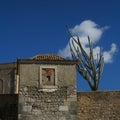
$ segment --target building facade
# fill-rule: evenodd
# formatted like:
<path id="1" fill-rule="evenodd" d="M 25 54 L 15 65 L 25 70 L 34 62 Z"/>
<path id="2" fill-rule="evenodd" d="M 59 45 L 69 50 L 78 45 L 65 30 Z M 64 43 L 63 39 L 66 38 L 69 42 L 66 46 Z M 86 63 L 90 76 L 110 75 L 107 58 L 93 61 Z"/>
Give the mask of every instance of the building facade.
<path id="1" fill-rule="evenodd" d="M 71 60 L 67 60 L 59 56 L 52 54 L 46 54 L 42 55 L 40 54 L 28 59 L 17 59 L 17 61 L 12 63 L 0 64 L 0 93 L 3 94 L 17 94 L 19 95 L 18 102 L 19 100 L 18 107 L 18 119 L 21 120 L 52 120 L 76 120 L 77 114 L 77 105 L 76 84 L 76 63 L 78 62 Z"/>
<path id="2" fill-rule="evenodd" d="M 0 64 L 0 120 L 99 120 L 120 120 L 120 91 L 106 91 L 84 92 L 76 92 L 76 65 L 77 61 L 69 60 L 60 57 L 53 54 L 46 54 L 42 55 L 40 54 L 28 59 L 17 59 L 15 62 Z"/>

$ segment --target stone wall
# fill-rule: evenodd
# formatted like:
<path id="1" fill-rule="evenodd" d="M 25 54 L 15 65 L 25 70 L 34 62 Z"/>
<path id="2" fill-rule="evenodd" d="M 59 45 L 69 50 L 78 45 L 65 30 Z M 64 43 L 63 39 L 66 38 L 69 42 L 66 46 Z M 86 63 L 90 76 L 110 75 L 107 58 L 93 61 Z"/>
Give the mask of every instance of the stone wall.
<path id="1" fill-rule="evenodd" d="M 76 120 L 77 118 L 77 104 L 76 85 L 76 73 L 75 64 L 73 65 L 50 64 L 38 64 L 32 63 L 34 64 L 29 64 L 25 63 L 25 64 L 20 63 L 19 66 L 18 74 L 20 77 L 19 97 L 19 116 L 18 114 L 19 120 Z M 55 69 L 55 85 L 43 86 L 42 81 L 45 79 L 42 79 L 42 68 L 51 68 Z M 69 75 L 68 73 L 69 70 Z"/>
<path id="2" fill-rule="evenodd" d="M 57 70 L 56 68 L 57 72 L 57 86 L 68 86 L 72 85 L 76 87 L 76 65 L 52 65 L 36 64 L 20 64 L 19 67 L 20 84 L 20 86 L 25 86 L 23 85 L 29 84 L 29 86 L 37 86 L 37 87 L 41 84 L 40 81 L 40 66 L 44 66 L 43 65 L 47 67 L 49 67 L 56 66 Z"/>
<path id="3" fill-rule="evenodd" d="M 16 94 L 10 94 L 12 95 L 6 94 L 0 94 L 0 120 L 18 120 L 18 95 Z"/>
<path id="4" fill-rule="evenodd" d="M 77 93 L 77 97 L 78 103 L 77 107 L 78 111 L 78 120 L 120 120 L 120 91 L 99 91 L 95 92 L 81 92 Z"/>
<path id="5" fill-rule="evenodd" d="M 30 86 L 30 87 L 25 86 L 20 89 L 19 96 L 19 112 L 18 117 L 19 115 L 19 120 L 76 120 L 77 118 L 77 104 L 76 93 L 75 89 L 71 86 L 67 87 L 62 87 L 57 89 L 56 91 L 52 92 L 47 92 L 39 91 L 39 89 L 38 88 L 34 86 Z"/>
<path id="6" fill-rule="evenodd" d="M 1 94 L 13 94 L 15 90 L 15 79 L 16 67 L 16 63 L 15 62 L 13 63 L 8 63 L 0 64 L 0 82 L 1 80 L 0 85 L 0 90 L 1 88 L 0 93 Z"/>

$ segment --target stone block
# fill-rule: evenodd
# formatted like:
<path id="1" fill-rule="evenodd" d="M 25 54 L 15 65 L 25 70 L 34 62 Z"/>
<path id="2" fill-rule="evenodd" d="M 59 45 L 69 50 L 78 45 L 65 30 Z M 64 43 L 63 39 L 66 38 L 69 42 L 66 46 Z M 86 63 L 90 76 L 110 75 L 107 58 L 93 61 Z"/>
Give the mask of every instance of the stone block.
<path id="1" fill-rule="evenodd" d="M 68 111 L 68 106 L 59 106 L 59 111 Z"/>
<path id="2" fill-rule="evenodd" d="M 77 115 L 71 115 L 71 120 L 77 120 Z"/>
<path id="3" fill-rule="evenodd" d="M 60 117 L 59 120 L 68 120 L 64 117 Z"/>
<path id="4" fill-rule="evenodd" d="M 75 110 L 76 112 L 77 108 L 77 102 L 75 101 L 76 102 L 73 101 L 71 102 L 70 103 L 70 110 Z"/>
<path id="5" fill-rule="evenodd" d="M 23 106 L 23 112 L 31 112 L 32 108 L 32 106 Z"/>
<path id="6" fill-rule="evenodd" d="M 23 96 L 19 96 L 19 103 L 24 103 L 25 101 Z"/>
<path id="7" fill-rule="evenodd" d="M 32 112 L 32 114 L 37 115 L 42 115 L 42 114 L 41 110 L 35 109 L 33 109 Z"/>

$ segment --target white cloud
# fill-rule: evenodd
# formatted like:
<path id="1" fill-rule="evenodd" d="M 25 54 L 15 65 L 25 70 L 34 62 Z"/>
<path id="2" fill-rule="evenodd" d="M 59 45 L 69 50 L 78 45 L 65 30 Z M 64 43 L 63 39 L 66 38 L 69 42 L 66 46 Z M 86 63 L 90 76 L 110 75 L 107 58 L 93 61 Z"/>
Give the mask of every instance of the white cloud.
<path id="1" fill-rule="evenodd" d="M 117 50 L 116 44 L 114 43 L 112 43 L 111 48 L 109 51 L 104 51 L 103 54 L 105 63 L 111 63 L 113 60 L 113 56 L 114 54 Z"/>
<path id="2" fill-rule="evenodd" d="M 67 46 L 61 50 L 59 50 L 58 54 L 61 56 L 65 58 L 70 57 L 71 57 L 70 49 L 69 48 L 69 44 L 67 44 Z"/>
<path id="3" fill-rule="evenodd" d="M 102 32 L 102 28 L 98 28 L 98 25 L 92 21 L 88 20 L 85 20 L 87 21 L 83 21 L 80 25 L 77 25 L 72 29 L 71 30 L 72 33 L 80 37 L 81 38 L 81 42 L 84 42 L 86 37 L 89 35 L 89 36 L 91 39 L 93 43 L 99 40 L 101 37 L 103 30 Z M 87 41 L 86 45 L 88 43 Z"/>
<path id="4" fill-rule="evenodd" d="M 94 22 L 90 20 L 86 20 L 84 21 L 78 25 L 77 25 L 73 28 L 69 30 L 72 32 L 73 36 L 76 36 L 77 35 L 80 39 L 82 45 L 84 49 L 88 52 L 89 52 L 88 43 L 87 37 L 89 36 L 91 41 L 92 41 L 93 45 L 94 44 L 99 41 L 102 36 L 102 35 L 104 31 L 105 30 L 109 28 L 108 26 L 103 27 L 99 27 L 99 25 L 98 25 Z M 103 55 L 104 57 L 105 63 L 109 63 L 113 61 L 112 59 L 114 54 L 115 53 L 117 49 L 116 50 L 116 45 L 114 42 L 111 46 L 111 49 L 108 51 L 103 51 Z M 61 56 L 66 58 L 67 57 L 71 57 L 70 49 L 69 48 L 69 44 L 67 44 L 65 48 L 59 50 L 58 53 Z M 94 51 L 94 54 L 96 60 L 96 57 L 99 52 L 99 48 L 100 49 L 97 45 L 97 47 L 95 47 L 93 51 Z"/>

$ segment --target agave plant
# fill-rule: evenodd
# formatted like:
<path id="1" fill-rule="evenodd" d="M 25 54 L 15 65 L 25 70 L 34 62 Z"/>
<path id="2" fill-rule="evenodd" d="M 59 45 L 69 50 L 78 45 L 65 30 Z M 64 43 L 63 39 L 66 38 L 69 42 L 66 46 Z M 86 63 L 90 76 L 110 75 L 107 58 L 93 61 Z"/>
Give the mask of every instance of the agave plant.
<path id="1" fill-rule="evenodd" d="M 87 80 L 88 83 L 92 91 L 96 91 L 98 88 L 101 75 L 103 68 L 104 62 L 104 58 L 102 54 L 102 49 L 100 46 L 100 51 L 98 55 L 97 53 L 97 58 L 96 60 L 93 52 L 93 45 L 91 41 L 90 40 L 89 36 L 88 36 L 89 52 L 90 53 L 86 52 L 81 43 L 79 37 L 73 37 L 73 36 L 69 30 L 68 28 L 69 33 L 71 37 L 71 41 L 69 43 L 71 53 L 72 57 L 74 60 L 78 60 L 77 67 L 77 69 L 81 76 L 86 80 Z"/>

